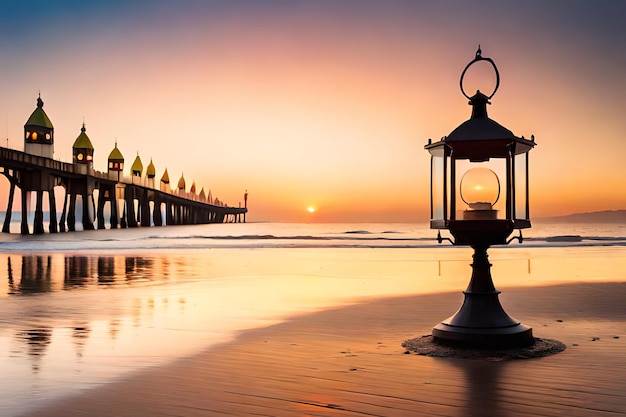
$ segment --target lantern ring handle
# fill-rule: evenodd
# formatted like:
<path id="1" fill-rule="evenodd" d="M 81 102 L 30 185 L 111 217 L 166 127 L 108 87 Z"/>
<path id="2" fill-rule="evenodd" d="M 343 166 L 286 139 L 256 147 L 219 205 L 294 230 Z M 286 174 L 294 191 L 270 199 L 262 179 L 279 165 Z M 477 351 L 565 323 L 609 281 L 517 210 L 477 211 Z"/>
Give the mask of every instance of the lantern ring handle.
<path id="1" fill-rule="evenodd" d="M 467 65 L 463 71 L 460 78 L 460 87 L 462 94 L 468 99 L 472 99 L 465 91 L 463 87 L 463 80 L 467 70 L 475 63 L 481 61 L 485 61 L 489 62 L 492 66 L 495 72 L 496 78 L 496 84 L 494 89 L 492 93 L 488 97 L 489 100 L 494 96 L 499 87 L 500 82 L 500 78 L 498 70 L 494 62 L 491 58 L 482 57 L 482 52 L 479 45 L 475 58 L 470 62 Z"/>

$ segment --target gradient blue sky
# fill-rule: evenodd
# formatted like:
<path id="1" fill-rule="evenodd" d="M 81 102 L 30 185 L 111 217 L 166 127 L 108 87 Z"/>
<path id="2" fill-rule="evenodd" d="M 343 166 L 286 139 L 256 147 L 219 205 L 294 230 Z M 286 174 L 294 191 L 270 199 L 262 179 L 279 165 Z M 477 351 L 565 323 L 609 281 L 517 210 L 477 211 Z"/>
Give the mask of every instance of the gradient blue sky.
<path id="1" fill-rule="evenodd" d="M 494 59 L 501 73 L 501 86 L 489 109 L 489 116 L 519 135 L 536 136 L 538 145 L 531 153 L 531 215 L 545 216 L 597 210 L 626 208 L 626 155 L 623 136 L 626 131 L 626 47 L 626 2 L 613 1 L 379 1 L 357 0 L 329 1 L 12 1 L 0 0 L 0 138 L 9 137 L 9 147 L 23 149 L 23 125 L 33 110 L 39 90 L 55 129 L 55 158 L 71 161 L 71 146 L 84 120 L 96 150 L 94 168 L 106 170 L 106 159 L 116 140 L 129 166 L 138 151 L 146 166 L 152 158 L 159 178 L 166 166 L 174 182 L 181 175 L 231 205 L 237 205 L 248 188 L 251 221 L 424 221 L 428 215 L 428 153 L 422 149 L 427 140 L 443 137 L 468 118 L 471 110 L 458 88 L 458 77 L 481 43 L 483 54 Z M 6 197 L 6 180 L 0 180 L 0 207 Z M 318 208 L 312 215 L 305 209 L 311 205 Z M 478 73 L 476 85 L 485 82 Z"/>

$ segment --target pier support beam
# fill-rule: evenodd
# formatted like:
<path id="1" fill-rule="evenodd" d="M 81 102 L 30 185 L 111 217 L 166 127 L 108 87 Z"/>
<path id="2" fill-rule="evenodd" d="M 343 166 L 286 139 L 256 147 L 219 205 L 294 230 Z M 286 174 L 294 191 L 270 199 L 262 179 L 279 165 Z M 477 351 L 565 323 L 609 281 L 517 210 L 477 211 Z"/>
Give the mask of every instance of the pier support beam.
<path id="1" fill-rule="evenodd" d="M 144 189 L 141 193 L 139 200 L 140 218 L 140 223 L 142 227 L 150 227 L 152 222 L 151 223 L 151 218 L 149 200 L 148 192 Z"/>
<path id="2" fill-rule="evenodd" d="M 48 191 L 49 197 L 49 233 L 58 233 L 57 224 L 56 198 L 53 188 L 52 190 Z"/>
<path id="3" fill-rule="evenodd" d="M 62 211 L 61 217 L 59 221 L 59 229 L 62 233 L 66 231 L 66 221 L 67 205 L 68 195 L 67 191 L 67 187 L 65 187 L 64 198 L 63 206 Z"/>
<path id="4" fill-rule="evenodd" d="M 10 233 L 10 226 L 12 215 L 12 209 L 14 197 L 15 189 L 16 186 L 14 181 L 10 181 L 10 188 L 8 200 L 7 209 L 5 214 L 5 218 L 2 230 L 3 233 Z"/>
<path id="5" fill-rule="evenodd" d="M 124 200 L 121 200 L 122 204 L 122 215 L 120 221 L 120 227 L 123 228 L 123 229 L 128 227 L 127 222 L 127 215 L 126 204 L 126 200 L 122 199 Z"/>
<path id="6" fill-rule="evenodd" d="M 67 222 L 68 230 L 71 232 L 75 231 L 75 226 L 76 218 L 75 214 L 76 206 L 76 195 L 74 194 L 69 194 L 69 210 L 67 214 Z"/>
<path id="7" fill-rule="evenodd" d="M 82 207 L 83 217 L 82 215 L 83 230 L 95 230 L 94 225 L 93 213 L 95 210 L 95 204 L 93 194 L 83 194 L 83 203 Z"/>
<path id="8" fill-rule="evenodd" d="M 173 204 L 170 202 L 166 202 L 166 225 L 172 225 L 174 224 L 173 213 Z"/>
<path id="9" fill-rule="evenodd" d="M 116 229 L 118 226 L 118 206 L 116 198 L 114 194 L 110 201 L 110 225 L 111 229 Z"/>
<path id="10" fill-rule="evenodd" d="M 163 224 L 162 219 L 161 206 L 162 202 L 157 199 L 155 199 L 153 209 L 153 217 L 154 225 L 157 226 L 162 226 Z"/>
<path id="11" fill-rule="evenodd" d="M 44 234 L 43 219 L 43 190 L 36 190 L 36 206 L 35 210 L 34 219 L 33 234 Z"/>
<path id="12" fill-rule="evenodd" d="M 28 221 L 28 197 L 30 196 L 30 192 L 22 190 L 21 197 L 22 208 L 21 229 L 21 234 L 30 234 L 29 228 Z"/>
<path id="13" fill-rule="evenodd" d="M 128 186 L 126 189 L 125 201 L 126 199 L 126 211 L 127 227 L 133 228 L 138 226 L 135 208 L 134 201 L 134 190 L 130 189 Z"/>
<path id="14" fill-rule="evenodd" d="M 96 220 L 97 225 L 97 229 L 102 230 L 100 229 L 105 229 L 104 212 L 105 204 L 107 200 L 108 191 L 100 189 L 100 192 L 98 197 L 98 201 L 96 214 L 97 222 Z"/>

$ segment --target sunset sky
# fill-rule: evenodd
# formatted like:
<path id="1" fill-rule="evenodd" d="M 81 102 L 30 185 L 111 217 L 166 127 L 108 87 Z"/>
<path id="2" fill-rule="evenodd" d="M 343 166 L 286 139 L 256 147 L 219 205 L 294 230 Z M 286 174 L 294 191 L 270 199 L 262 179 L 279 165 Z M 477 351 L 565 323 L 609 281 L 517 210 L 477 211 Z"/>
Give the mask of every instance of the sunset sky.
<path id="1" fill-rule="evenodd" d="M 23 126 L 36 105 L 39 90 L 55 130 L 55 158 L 71 162 L 71 147 L 84 121 L 95 150 L 94 168 L 106 172 L 106 159 L 116 140 L 129 168 L 138 151 L 146 167 L 152 158 L 159 178 L 166 167 L 173 182 L 183 173 L 186 180 L 232 206 L 240 203 L 248 189 L 249 221 L 427 221 L 429 202 L 429 154 L 423 148 L 429 138 L 437 140 L 469 118 L 471 110 L 459 89 L 459 75 L 480 44 L 484 55 L 495 60 L 502 80 L 488 115 L 520 136 L 535 135 L 537 146 L 530 154 L 531 217 L 626 208 L 626 1 L 402 1 L 398 0 L 234 1 L 121 1 L 91 2 L 62 0 L 0 1 L 0 7 L 0 145 L 23 150 Z M 0 210 L 6 209 L 7 180 L 0 177 Z"/>

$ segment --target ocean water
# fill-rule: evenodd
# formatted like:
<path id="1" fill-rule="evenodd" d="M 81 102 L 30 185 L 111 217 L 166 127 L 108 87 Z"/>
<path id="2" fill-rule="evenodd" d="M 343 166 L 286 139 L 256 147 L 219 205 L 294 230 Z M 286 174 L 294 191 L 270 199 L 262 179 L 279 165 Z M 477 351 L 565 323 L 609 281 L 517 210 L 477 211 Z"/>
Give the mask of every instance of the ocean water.
<path id="1" fill-rule="evenodd" d="M 23 236 L 16 234 L 0 234 L 0 359 L 3 372 L 0 376 L 0 416 L 16 416 L 55 398 L 93 388 L 145 367 L 159 365 L 233 339 L 242 330 L 272 325 L 293 316 L 363 301 L 369 298 L 463 291 L 470 277 L 471 249 L 436 243 L 436 233 L 424 224 L 316 224 L 240 223 L 125 229 Z M 534 286 L 581 282 L 623 281 L 626 268 L 626 224 L 540 224 L 524 232 L 524 241 L 490 249 L 494 280 L 499 289 L 516 286 Z"/>
<path id="2" fill-rule="evenodd" d="M 370 223 L 366 224 L 352 223 L 330 223 L 326 224 L 306 223 L 233 223 L 187 226 L 176 226 L 90 231 L 24 236 L 18 235 L 19 223 L 13 222 L 11 228 L 11 234 L 0 234 L 0 252 L 34 252 L 86 250 L 197 249 L 226 248 L 317 248 L 321 247 L 384 248 L 418 248 L 439 246 L 436 240 L 436 232 L 423 223 Z M 593 246 L 624 245 L 626 241 L 626 224 L 599 223 L 595 224 L 550 224 L 542 223 L 523 231 L 525 246 Z M 565 236 L 579 237 L 580 241 L 558 241 Z"/>

